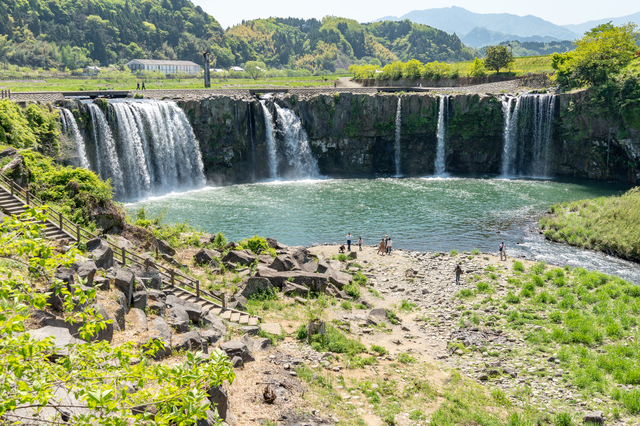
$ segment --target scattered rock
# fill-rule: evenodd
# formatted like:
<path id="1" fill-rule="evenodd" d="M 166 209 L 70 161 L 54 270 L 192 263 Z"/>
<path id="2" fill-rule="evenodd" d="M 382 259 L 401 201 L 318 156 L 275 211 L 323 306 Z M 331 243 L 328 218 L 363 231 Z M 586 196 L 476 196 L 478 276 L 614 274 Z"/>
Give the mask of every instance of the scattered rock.
<path id="1" fill-rule="evenodd" d="M 241 357 L 244 362 L 249 362 L 254 361 L 254 356 L 248 351 L 247 345 L 237 340 L 231 340 L 224 343 L 219 348 L 226 353 L 230 358 L 237 356 Z"/>
<path id="2" fill-rule="evenodd" d="M 67 328 L 47 326 L 34 330 L 27 331 L 33 340 L 43 340 L 49 337 L 53 337 L 57 357 L 69 356 L 69 349 L 71 345 L 86 343 L 84 341 L 77 339 L 72 336 Z"/>
<path id="3" fill-rule="evenodd" d="M 154 355 L 154 358 L 157 360 L 167 356 L 171 355 L 171 346 L 172 330 L 164 319 L 160 317 L 158 317 L 153 320 L 152 326 L 149 328 L 152 334 L 149 338 L 146 343 L 154 341 L 158 341 L 162 344 L 162 348 L 157 351 Z"/>
<path id="4" fill-rule="evenodd" d="M 244 362 L 242 358 L 239 356 L 234 356 L 232 360 L 233 367 L 235 368 L 239 368 L 244 366 Z"/>
<path id="5" fill-rule="evenodd" d="M 227 420 L 228 402 L 228 397 L 226 391 L 220 386 L 214 386 L 209 389 L 207 393 L 208 393 L 209 399 L 212 405 L 217 411 L 220 418 L 226 421 Z"/>
<path id="6" fill-rule="evenodd" d="M 179 333 L 183 333 L 189 331 L 189 321 L 190 323 L 189 315 L 185 309 L 180 305 L 175 305 L 166 311 L 166 323 Z"/>
<path id="7" fill-rule="evenodd" d="M 260 324 L 260 329 L 270 334 L 280 336 L 282 333 L 282 328 L 280 324 L 276 323 L 262 323 L 264 324 Z"/>
<path id="8" fill-rule="evenodd" d="M 133 306 L 138 309 L 145 310 L 147 307 L 148 298 L 146 289 L 142 291 L 136 291 L 133 295 Z"/>
<path id="9" fill-rule="evenodd" d="M 273 287 L 271 283 L 268 279 L 259 277 L 250 277 L 246 279 L 244 284 L 236 294 L 248 298 L 252 295 L 257 293 L 262 294 L 266 292 L 272 292 L 274 291 Z"/>
<path id="10" fill-rule="evenodd" d="M 148 325 L 146 315 L 144 311 L 140 309 L 136 308 L 131 308 L 129 312 L 126 317 L 127 330 L 130 330 L 135 333 L 142 334 L 148 330 Z"/>
<path id="11" fill-rule="evenodd" d="M 386 312 L 384 308 L 375 308 L 370 311 L 367 317 L 367 318 L 368 323 L 375 325 L 380 325 L 387 322 Z"/>
<path id="12" fill-rule="evenodd" d="M 203 344 L 203 340 L 200 334 L 196 331 L 191 331 L 185 333 L 173 335 L 171 343 L 172 350 L 176 351 L 185 350 L 202 351 L 207 354 L 209 345 Z"/>
<path id="13" fill-rule="evenodd" d="M 176 252 L 166 241 L 161 240 L 157 239 L 156 242 L 156 246 L 159 252 L 170 256 L 175 256 Z"/>
<path id="14" fill-rule="evenodd" d="M 266 385 L 263 391 L 263 398 L 265 402 L 269 404 L 273 404 L 275 402 L 276 398 L 276 394 L 273 390 L 270 385 Z"/>
<path id="15" fill-rule="evenodd" d="M 113 251 L 109 246 L 107 242 L 99 238 L 97 238 L 87 241 L 86 246 L 87 251 L 92 257 L 97 268 L 107 269 L 111 268 L 114 264 L 113 255 Z"/>
<path id="16" fill-rule="evenodd" d="M 256 260 L 256 256 L 252 252 L 248 250 L 232 250 L 221 260 L 224 262 L 229 262 L 241 265 L 247 266 L 252 264 Z"/>
<path id="17" fill-rule="evenodd" d="M 295 295 L 306 297 L 309 292 L 308 288 L 291 282 L 287 282 L 283 284 L 282 293 L 287 296 L 297 296 Z"/>
<path id="18" fill-rule="evenodd" d="M 240 327 L 239 331 L 242 333 L 249 335 L 257 335 L 260 330 L 260 327 L 256 326 L 242 326 L 244 327 Z"/>
<path id="19" fill-rule="evenodd" d="M 583 423 L 589 423 L 597 425 L 604 425 L 605 423 L 604 417 L 602 411 L 596 411 L 594 412 L 588 412 L 584 414 L 583 419 Z"/>
<path id="20" fill-rule="evenodd" d="M 221 253 L 216 250 L 207 249 L 203 248 L 194 255 L 194 260 L 196 264 L 201 265 L 209 265 L 215 267 L 219 266 L 216 260 L 221 258 Z"/>
<path id="21" fill-rule="evenodd" d="M 190 320 L 196 324 L 200 321 L 200 319 L 202 312 L 202 308 L 199 304 L 189 301 L 173 295 L 169 295 L 166 299 L 166 304 L 173 307 L 178 306 L 184 309 L 187 313 Z"/>
<path id="22" fill-rule="evenodd" d="M 132 271 L 127 268 L 116 267 L 114 267 L 115 271 L 114 283 L 115 287 L 119 289 L 125 296 L 128 305 L 130 306 L 132 301 L 132 297 L 134 289 L 134 283 L 135 277 Z"/>
<path id="23" fill-rule="evenodd" d="M 279 255 L 274 259 L 268 267 L 276 271 L 282 272 L 286 271 L 290 271 L 296 269 L 300 269 L 295 260 L 292 256 L 288 255 Z"/>
<path id="24" fill-rule="evenodd" d="M 94 286 L 94 278 L 97 271 L 97 267 L 94 261 L 87 261 L 85 262 L 77 262 L 75 265 L 75 271 L 79 278 L 85 280 L 85 285 L 90 286 L 90 287 Z"/>

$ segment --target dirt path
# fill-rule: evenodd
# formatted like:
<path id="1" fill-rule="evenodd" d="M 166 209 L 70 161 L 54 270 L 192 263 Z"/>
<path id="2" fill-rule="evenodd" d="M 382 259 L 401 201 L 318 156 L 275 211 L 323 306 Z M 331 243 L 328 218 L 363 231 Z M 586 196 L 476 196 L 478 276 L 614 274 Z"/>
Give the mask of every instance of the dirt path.
<path id="1" fill-rule="evenodd" d="M 337 87 L 346 88 L 358 88 L 362 87 L 362 85 L 355 82 L 351 81 L 351 77 L 339 77 L 337 83 Z"/>

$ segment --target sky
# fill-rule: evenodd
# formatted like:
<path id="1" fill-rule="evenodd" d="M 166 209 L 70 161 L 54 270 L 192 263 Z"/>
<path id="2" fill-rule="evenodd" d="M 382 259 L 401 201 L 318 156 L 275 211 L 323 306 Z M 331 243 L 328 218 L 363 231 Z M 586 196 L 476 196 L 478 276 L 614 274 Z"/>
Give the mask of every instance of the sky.
<path id="1" fill-rule="evenodd" d="M 577 24 L 592 20 L 625 16 L 640 11 L 640 3 L 636 0 L 561 0 L 516 1 L 512 0 L 458 0 L 454 1 L 442 0 L 421 1 L 417 0 L 371 0 L 365 1 L 340 0 L 246 0 L 240 1 L 192 0 L 195 4 L 199 5 L 219 22 L 225 29 L 240 23 L 244 20 L 274 17 L 319 18 L 330 15 L 354 19 L 360 22 L 367 22 L 386 16 L 401 16 L 413 10 L 458 6 L 477 13 L 509 13 L 519 15 L 534 15 L 559 25 Z"/>

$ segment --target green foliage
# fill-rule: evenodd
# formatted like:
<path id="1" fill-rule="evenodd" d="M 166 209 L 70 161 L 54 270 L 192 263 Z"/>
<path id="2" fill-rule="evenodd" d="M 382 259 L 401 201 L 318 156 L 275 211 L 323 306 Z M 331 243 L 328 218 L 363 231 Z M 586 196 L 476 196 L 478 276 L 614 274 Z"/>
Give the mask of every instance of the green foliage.
<path id="1" fill-rule="evenodd" d="M 343 308 L 341 309 L 349 310 L 349 312 L 352 308 L 352 306 L 350 302 L 348 301 L 343 301 L 340 306 Z"/>
<path id="2" fill-rule="evenodd" d="M 371 346 L 371 350 L 376 353 L 380 356 L 388 354 L 388 352 L 384 347 L 373 344 Z"/>
<path id="3" fill-rule="evenodd" d="M 349 285 L 344 286 L 343 290 L 350 296 L 354 298 L 356 298 L 360 297 L 361 293 L 360 286 L 354 281 L 348 284 Z"/>
<path id="4" fill-rule="evenodd" d="M 554 426 L 573 426 L 574 424 L 570 414 L 565 412 L 564 412 L 556 414 L 554 420 Z"/>
<path id="5" fill-rule="evenodd" d="M 480 250 L 478 249 L 473 249 L 471 252 L 472 255 L 476 256 L 481 254 Z"/>
<path id="6" fill-rule="evenodd" d="M 217 232 L 214 238 L 214 242 L 213 243 L 215 247 L 219 250 L 220 250 L 224 249 L 228 242 L 227 239 L 222 232 Z"/>
<path id="7" fill-rule="evenodd" d="M 455 250 L 451 250 L 450 253 L 451 256 L 456 256 L 458 253 L 458 251 L 454 249 Z"/>
<path id="8" fill-rule="evenodd" d="M 262 76 L 267 69 L 267 67 L 264 62 L 256 61 L 247 61 L 245 64 L 245 71 L 249 76 L 255 80 Z"/>
<path id="9" fill-rule="evenodd" d="M 491 70 L 495 70 L 499 74 L 500 69 L 509 67 L 510 64 L 514 62 L 514 57 L 509 51 L 506 46 L 496 45 L 498 46 L 487 46 L 485 50 L 486 57 L 484 61 L 485 67 Z"/>
<path id="10" fill-rule="evenodd" d="M 255 234 L 253 238 L 243 240 L 238 243 L 238 247 L 241 249 L 250 249 L 253 253 L 258 254 L 263 251 L 268 251 L 269 247 L 266 238 L 260 237 Z"/>
<path id="11" fill-rule="evenodd" d="M 43 106 L 31 104 L 25 109 L 21 108 L 15 103 L 9 100 L 0 100 L 0 143 L 7 144 L 19 149 L 24 148 L 34 148 L 50 154 L 56 155 L 59 147 L 58 110 L 51 112 Z"/>
<path id="12" fill-rule="evenodd" d="M 403 299 L 401 302 L 400 306 L 398 308 L 399 311 L 406 312 L 412 312 L 417 306 L 415 303 L 411 302 L 410 303 L 407 299 Z"/>
<path id="13" fill-rule="evenodd" d="M 588 200 L 582 200 L 553 206 L 553 215 L 544 217 L 540 222 L 541 227 L 544 231 L 544 235 L 551 240 L 564 242 L 581 247 L 612 253 L 617 256 L 637 261 L 640 260 L 640 247 L 637 243 L 640 239 L 640 188 L 635 187 L 619 197 L 615 196 Z"/>
<path id="14" fill-rule="evenodd" d="M 605 83 L 610 77 L 620 72 L 633 60 L 638 49 L 639 34 L 636 25 L 631 23 L 618 26 L 613 25 L 609 22 L 598 26 L 585 33 L 583 37 L 575 41 L 576 47 L 574 51 L 561 54 L 556 52 L 552 58 L 552 67 L 557 70 L 557 81 L 568 87 L 579 87 L 585 85 L 596 85 Z"/>
<path id="15" fill-rule="evenodd" d="M 473 62 L 469 67 L 468 71 L 468 75 L 471 77 L 482 77 L 486 75 L 487 73 L 485 66 L 484 61 L 476 57 Z"/>
<path id="16" fill-rule="evenodd" d="M 36 410 L 47 409 L 53 412 L 65 407 L 65 402 L 58 402 L 59 388 L 65 388 L 77 401 L 76 405 L 85 405 L 91 409 L 85 414 L 74 413 L 66 422 L 76 424 L 114 425 L 113 419 L 129 424 L 143 423 L 144 414 L 135 414 L 133 407 L 152 404 L 158 409 L 154 419 L 159 425 L 186 424 L 196 418 L 203 418 L 210 405 L 207 396 L 207 390 L 227 380 L 232 383 L 235 376 L 229 359 L 220 352 L 213 353 L 210 358 L 204 359 L 201 353 L 187 353 L 184 360 L 170 365 L 152 362 L 150 357 L 163 345 L 157 340 L 141 349 L 131 342 L 113 347 L 106 342 L 90 342 L 91 338 L 111 321 L 102 317 L 94 304 L 97 296 L 95 289 L 83 289 L 82 283 L 64 285 L 53 276 L 58 265 L 67 267 L 74 261 L 78 252 L 75 248 L 62 255 L 46 245 L 41 237 L 44 216 L 38 210 L 30 209 L 19 219 L 7 218 L 0 226 L 0 255 L 14 264 L 10 267 L 0 265 L 0 333 L 3 337 L 0 347 L 0 370 L 12 377 L 13 386 L 6 387 L 0 395 L 0 415 L 13 422 L 14 418 L 10 413 L 16 406 Z M 68 355 L 59 362 L 51 362 L 51 355 L 57 351 L 53 338 L 37 341 L 24 332 L 33 309 L 43 309 L 46 304 L 48 287 L 38 288 L 45 283 L 64 300 L 65 321 L 80 325 L 79 337 L 90 343 L 68 347 Z M 114 392 L 114 383 L 135 383 L 139 391 L 135 393 Z M 78 303 L 87 307 L 81 310 L 75 309 Z M 63 422 L 59 415 L 49 420 Z"/>
<path id="17" fill-rule="evenodd" d="M 525 272 L 525 268 L 522 262 L 518 261 L 515 261 L 513 264 L 513 270 L 517 272 L 521 272 L 521 273 Z"/>
<path id="18" fill-rule="evenodd" d="M 326 325 L 326 335 L 313 335 L 311 345 L 313 349 L 320 352 L 329 351 L 336 353 L 342 353 L 350 355 L 355 355 L 366 351 L 366 346 L 358 341 L 347 337 L 338 329 L 330 325 Z"/>
<path id="19" fill-rule="evenodd" d="M 406 353 L 402 353 L 398 354 L 398 361 L 404 364 L 408 364 L 416 362 L 416 358 Z"/>

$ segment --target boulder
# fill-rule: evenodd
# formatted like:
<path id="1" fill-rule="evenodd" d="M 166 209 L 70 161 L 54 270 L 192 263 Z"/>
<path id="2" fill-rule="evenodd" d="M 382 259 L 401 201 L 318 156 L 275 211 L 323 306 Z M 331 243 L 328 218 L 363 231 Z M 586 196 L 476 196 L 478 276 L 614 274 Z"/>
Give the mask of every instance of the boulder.
<path id="1" fill-rule="evenodd" d="M 259 256 L 258 254 L 258 259 L 259 263 L 267 266 L 271 265 L 274 259 L 270 254 L 260 254 Z"/>
<path id="2" fill-rule="evenodd" d="M 240 265 L 244 265 L 246 266 L 252 264 L 256 260 L 256 256 L 252 252 L 248 250 L 231 250 L 222 260 L 223 262 L 228 263 L 232 263 Z"/>
<path id="3" fill-rule="evenodd" d="M 185 332 L 187 333 L 177 334 L 172 336 L 172 350 L 174 351 L 189 350 L 208 352 L 208 345 L 203 343 L 203 339 L 197 331 Z"/>
<path id="4" fill-rule="evenodd" d="M 357 259 L 357 252 L 353 251 L 349 253 L 348 256 L 351 259 Z"/>
<path id="5" fill-rule="evenodd" d="M 97 238 L 87 241 L 86 246 L 87 251 L 92 257 L 94 261 L 97 268 L 105 269 L 109 269 L 114 265 L 113 252 L 109 246 L 107 242 L 99 238 Z"/>
<path id="6" fill-rule="evenodd" d="M 49 337 L 53 337 L 57 357 L 69 356 L 69 347 L 72 345 L 85 343 L 84 341 L 77 339 L 72 336 L 67 328 L 48 326 L 46 326 L 35 330 L 31 330 L 27 332 L 33 340 L 43 340 Z"/>
<path id="7" fill-rule="evenodd" d="M 92 261 L 87 261 L 85 262 L 77 262 L 75 265 L 75 271 L 79 278 L 85 280 L 85 285 L 92 287 L 94 286 L 94 278 L 97 271 L 97 265 Z"/>
<path id="8" fill-rule="evenodd" d="M 253 340 L 253 345 L 252 349 L 254 352 L 268 350 L 271 346 L 271 340 L 268 338 L 257 338 Z"/>
<path id="9" fill-rule="evenodd" d="M 301 296 L 306 297 L 310 291 L 307 287 L 292 283 L 287 281 L 287 282 L 283 283 L 282 292 L 284 295 L 292 297 Z"/>
<path id="10" fill-rule="evenodd" d="M 292 257 L 296 262 L 299 268 L 304 271 L 310 273 L 314 273 L 317 269 L 317 265 L 314 258 L 310 254 L 310 253 L 306 248 L 302 247 L 294 247 L 290 249 L 290 253 Z"/>
<path id="11" fill-rule="evenodd" d="M 109 200 L 105 201 L 101 201 L 94 204 L 90 207 L 89 220 L 95 222 L 98 228 L 102 229 L 104 233 L 117 234 L 121 232 L 125 228 L 126 224 L 124 210 L 113 202 Z M 98 265 L 99 268 L 103 266 Z"/>
<path id="12" fill-rule="evenodd" d="M 245 362 L 250 362 L 255 360 L 253 356 L 248 349 L 247 345 L 237 340 L 231 340 L 224 343 L 219 348 L 226 353 L 229 358 L 234 358 L 232 357 L 239 356 Z"/>
<path id="13" fill-rule="evenodd" d="M 215 259 L 221 259 L 221 255 L 220 251 L 203 248 L 194 255 L 194 260 L 196 264 L 201 265 L 210 265 L 214 267 L 218 267 L 217 261 Z"/>
<path id="14" fill-rule="evenodd" d="M 133 301 L 132 305 L 136 308 L 143 310 L 147 308 L 148 304 L 148 300 L 147 291 L 143 290 L 142 291 L 138 291 L 134 292 L 133 297 Z"/>
<path id="15" fill-rule="evenodd" d="M 110 290 L 111 287 L 109 278 L 101 276 L 95 276 L 93 279 L 93 283 L 94 287 L 100 290 L 106 291 Z"/>
<path id="16" fill-rule="evenodd" d="M 173 295 L 169 295 L 166 299 L 166 304 L 169 306 L 179 306 L 183 308 L 187 313 L 191 321 L 196 324 L 200 321 L 201 316 L 202 312 L 202 307 L 198 304 L 181 298 Z"/>
<path id="17" fill-rule="evenodd" d="M 362 298 L 358 298 L 358 299 L 354 301 L 354 304 L 360 304 L 364 305 L 367 309 L 372 309 L 373 307 L 373 305 L 367 301 Z"/>
<path id="18" fill-rule="evenodd" d="M 273 260 L 269 266 L 270 268 L 280 272 L 288 271 L 296 269 L 300 269 L 296 261 L 292 256 L 287 254 L 288 255 L 279 255 L 275 258 Z"/>
<path id="19" fill-rule="evenodd" d="M 7 157 L 13 157 L 17 155 L 18 153 L 17 149 L 16 149 L 12 147 L 8 147 L 0 151 L 0 159 Z"/>
<path id="20" fill-rule="evenodd" d="M 593 425 L 600 425 L 604 426 L 605 422 L 603 412 L 601 411 L 596 411 L 592 412 L 588 412 L 584 414 L 583 419 L 583 423 L 589 423 Z"/>
<path id="21" fill-rule="evenodd" d="M 171 355 L 171 350 L 172 330 L 164 319 L 160 317 L 156 317 L 149 328 L 151 335 L 147 341 L 147 343 L 154 341 L 158 341 L 162 344 L 162 348 L 155 353 L 153 357 L 157 360 L 167 356 Z"/>
<path id="22" fill-rule="evenodd" d="M 227 392 L 219 385 L 210 388 L 207 392 L 211 405 L 216 409 L 220 418 L 226 421 L 227 420 L 228 400 Z"/>
<path id="23" fill-rule="evenodd" d="M 282 328 L 280 324 L 276 323 L 264 323 L 259 326 L 261 330 L 270 334 L 280 336 L 282 333 Z"/>
<path id="24" fill-rule="evenodd" d="M 268 291 L 274 292 L 273 287 L 271 283 L 268 279 L 260 277 L 247 277 L 240 289 L 235 295 L 240 295 L 248 299 L 251 295 L 264 293 Z"/>
<path id="25" fill-rule="evenodd" d="M 206 329 L 201 331 L 200 333 L 203 339 L 209 344 L 214 344 L 218 342 L 218 341 L 222 339 L 223 335 L 219 330 L 215 329 L 211 328 L 213 329 Z"/>
<path id="26" fill-rule="evenodd" d="M 375 308 L 370 311 L 367 317 L 367 321 L 371 324 L 378 325 L 380 325 L 387 322 L 386 312 L 384 308 Z"/>
<path id="27" fill-rule="evenodd" d="M 166 311 L 166 323 L 179 333 L 183 333 L 189 331 L 189 315 L 185 309 L 180 305 L 175 305 Z"/>
<path id="28" fill-rule="evenodd" d="M 157 302 L 166 303 L 167 296 L 166 293 L 160 290 L 154 289 L 148 289 L 147 292 L 148 301 L 150 302 L 153 301 Z"/>
<path id="29" fill-rule="evenodd" d="M 124 294 L 126 299 L 129 306 L 131 305 L 134 289 L 134 285 L 135 277 L 132 271 L 127 268 L 115 267 L 113 272 L 115 272 L 114 277 L 114 286 L 118 289 Z"/>
<path id="30" fill-rule="evenodd" d="M 61 281 L 66 284 L 71 285 L 75 284 L 75 278 L 74 280 L 75 272 L 73 269 L 69 268 L 58 268 L 54 274 L 54 278 Z"/>
<path id="31" fill-rule="evenodd" d="M 68 284 L 62 282 L 58 282 L 51 285 L 49 289 L 48 293 L 50 293 L 47 297 L 47 304 L 54 310 L 58 312 L 64 312 L 64 297 L 60 292 L 64 289 L 70 290 Z"/>
<path id="32" fill-rule="evenodd" d="M 111 240 L 113 244 L 114 244 L 121 249 L 125 249 L 130 251 L 135 248 L 135 246 L 132 242 L 125 238 L 119 235 L 114 235 L 109 237 Z"/>
<path id="33" fill-rule="evenodd" d="M 513 378 L 516 378 L 518 374 L 516 369 L 511 367 L 504 367 L 502 372 L 508 375 Z"/>
<path id="34" fill-rule="evenodd" d="M 251 335 L 256 335 L 259 333 L 260 329 L 260 327 L 256 326 L 244 326 L 239 328 L 239 331 L 244 334 Z"/>
<path id="35" fill-rule="evenodd" d="M 114 290 L 116 296 L 116 300 L 120 306 L 124 309 L 125 313 L 126 314 L 129 310 L 129 306 L 125 294 L 120 291 L 116 289 L 117 290 Z"/>
<path id="36" fill-rule="evenodd" d="M 266 240 L 269 247 L 270 248 L 277 249 L 278 247 L 278 243 L 276 239 L 270 238 L 267 237 Z M 1 152 L 0 154 L 1 156 Z"/>
<path id="37" fill-rule="evenodd" d="M 94 341 L 106 341 L 111 343 L 115 329 L 114 323 L 107 323 L 105 328 L 98 331 L 91 340 Z M 99 315 L 104 319 L 107 320 L 111 319 L 108 311 L 102 303 L 96 303 L 94 307 Z"/>
<path id="38" fill-rule="evenodd" d="M 349 274 L 330 268 L 326 273 L 329 282 L 335 285 L 338 289 L 342 289 L 345 286 L 351 283 L 353 277 Z"/>
<path id="39" fill-rule="evenodd" d="M 196 426 L 217 426 L 218 424 L 215 411 L 209 410 L 205 411 L 206 417 L 202 419 L 198 419 L 196 423 Z"/>
<path id="40" fill-rule="evenodd" d="M 296 284 L 305 286 L 311 290 L 319 293 L 323 293 L 328 283 L 326 275 L 301 271 L 297 271 L 279 272 L 272 269 L 258 266 L 257 276 L 269 279 L 272 285 L 281 289 L 282 289 L 286 282 L 292 282 Z"/>
<path id="41" fill-rule="evenodd" d="M 232 364 L 234 368 L 240 368 L 244 367 L 244 363 L 243 359 L 239 356 L 234 356 L 232 360 Z"/>
<path id="42" fill-rule="evenodd" d="M 148 329 L 148 324 L 146 315 L 144 311 L 140 309 L 136 308 L 131 308 L 129 312 L 126 316 L 127 331 L 128 330 L 132 331 L 135 334 L 140 334 L 145 333 Z"/>
<path id="43" fill-rule="evenodd" d="M 28 185 L 30 176 L 31 174 L 25 163 L 23 158 L 21 156 L 17 156 L 2 168 L 2 174 L 3 174 L 16 182 L 19 186 L 24 187 Z"/>
<path id="44" fill-rule="evenodd" d="M 227 305 L 228 308 L 233 309 L 244 311 L 246 311 L 247 307 L 247 299 L 243 296 L 239 294 L 237 294 L 233 296 L 233 297 Z"/>
<path id="45" fill-rule="evenodd" d="M 157 239 L 156 242 L 156 246 L 159 252 L 170 256 L 174 256 L 176 253 L 175 249 L 174 249 L 165 241 Z"/>
<path id="46" fill-rule="evenodd" d="M 147 310 L 150 314 L 154 314 L 160 316 L 165 316 L 166 310 L 166 306 L 165 304 L 161 302 L 152 301 L 147 303 Z"/>
<path id="47" fill-rule="evenodd" d="M 205 328 L 215 330 L 219 332 L 224 337 L 227 333 L 227 328 L 222 319 L 212 313 L 208 313 L 207 315 L 202 318 L 202 323 Z"/>
<path id="48" fill-rule="evenodd" d="M 244 334 L 241 339 L 241 342 L 245 344 L 250 352 L 253 350 L 253 341 L 250 335 L 248 334 Z"/>
<path id="49" fill-rule="evenodd" d="M 323 259 L 322 259 L 318 261 L 316 271 L 323 274 L 327 272 L 331 267 L 327 261 Z"/>

